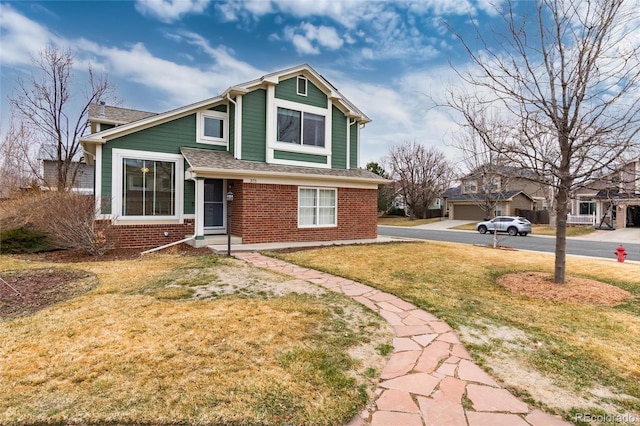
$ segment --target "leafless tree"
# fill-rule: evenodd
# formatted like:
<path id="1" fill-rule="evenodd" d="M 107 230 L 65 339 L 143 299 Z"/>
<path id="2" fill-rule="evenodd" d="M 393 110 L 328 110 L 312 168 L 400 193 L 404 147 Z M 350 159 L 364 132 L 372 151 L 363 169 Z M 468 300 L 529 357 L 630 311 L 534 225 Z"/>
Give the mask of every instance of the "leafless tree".
<path id="1" fill-rule="evenodd" d="M 468 101 L 480 104 L 490 104 L 502 110 L 506 122 L 515 130 L 510 141 L 502 146 L 490 146 L 524 168 L 532 170 L 539 176 L 545 176 L 554 187 L 554 196 L 557 219 L 554 282 L 565 283 L 566 245 L 566 227 L 569 197 L 572 191 L 586 184 L 593 175 L 614 170 L 626 156 L 637 148 L 635 140 L 640 124 L 640 99 L 637 95 L 640 84 L 640 47 L 638 43 L 638 9 L 633 3 L 622 0 L 537 0 L 533 2 L 508 1 L 500 13 L 504 27 L 493 29 L 484 27 L 474 35 L 473 44 L 457 33 L 474 67 L 470 70 L 456 70 L 464 83 L 476 90 Z M 475 49 L 479 40 L 483 49 Z"/>
<path id="2" fill-rule="evenodd" d="M 50 46 L 31 59 L 38 74 L 25 79 L 18 78 L 16 93 L 8 98 L 16 116 L 43 144 L 52 146 L 52 156 L 57 165 L 57 180 L 53 186 L 60 190 L 68 189 L 74 184 L 78 168 L 73 166 L 73 162 L 78 160 L 81 152 L 80 137 L 86 133 L 89 127 L 88 116 L 89 105 L 110 97 L 114 88 L 104 75 L 95 73 L 90 66 L 88 70 L 88 83 L 82 91 L 82 99 L 76 102 L 73 91 L 75 84 L 73 72 L 73 57 L 70 51 Z M 22 140 L 23 144 L 31 144 L 33 140 Z"/>
<path id="3" fill-rule="evenodd" d="M 426 214 L 429 207 L 442 193 L 450 185 L 452 178 L 452 168 L 443 154 L 434 148 L 427 148 L 415 141 L 406 141 L 392 146 L 385 160 L 392 178 L 399 183 L 404 201 L 409 211 L 410 220 L 420 217 L 426 218 Z"/>
<path id="4" fill-rule="evenodd" d="M 475 204 L 490 218 L 494 217 L 496 208 L 503 188 L 508 187 L 509 182 L 513 176 L 513 171 L 509 168 L 510 162 L 501 150 L 493 149 L 493 146 L 502 146 L 510 136 L 509 130 L 500 119 L 499 112 L 489 108 L 485 105 L 466 102 L 467 98 L 462 95 L 450 96 L 450 101 L 461 114 L 460 131 L 452 135 L 452 145 L 457 149 L 461 156 L 460 167 L 467 178 L 475 180 L 477 186 L 475 190 Z"/>
<path id="5" fill-rule="evenodd" d="M 37 159 L 37 146 L 30 143 L 34 140 L 34 136 L 28 127 L 21 122 L 17 122 L 12 116 L 0 147 L 0 153 L 2 160 L 0 167 L 0 191 L 4 197 L 8 197 L 20 190 L 26 187 L 37 186 L 41 184 L 42 174 Z M 29 144 L 24 142 L 29 140 Z"/>

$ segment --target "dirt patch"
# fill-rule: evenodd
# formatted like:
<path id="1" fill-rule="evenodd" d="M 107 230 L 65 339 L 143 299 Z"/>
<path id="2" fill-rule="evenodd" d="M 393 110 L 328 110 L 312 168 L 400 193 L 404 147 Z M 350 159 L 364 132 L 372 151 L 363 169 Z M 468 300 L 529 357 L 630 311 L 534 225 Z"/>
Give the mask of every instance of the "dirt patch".
<path id="1" fill-rule="evenodd" d="M 552 274 L 537 272 L 525 272 L 516 274 L 508 274 L 499 278 L 497 282 L 504 287 L 520 295 L 541 299 L 614 306 L 622 303 L 632 297 L 631 293 L 618 287 L 593 280 L 574 277 L 567 277 L 564 285 L 554 283 Z"/>
<path id="2" fill-rule="evenodd" d="M 215 278 L 205 285 L 194 286 L 195 293 L 193 297 L 197 299 L 210 299 L 228 295 L 243 295 L 249 297 L 271 298 L 293 293 L 319 295 L 327 292 L 323 289 L 306 281 L 280 275 L 266 270 L 251 267 L 245 262 L 233 259 L 225 259 L 225 264 L 215 268 Z"/>
<path id="3" fill-rule="evenodd" d="M 0 274 L 0 319 L 8 319 L 30 314 L 62 301 L 67 300 L 90 290 L 97 282 L 94 278 L 85 272 L 68 270 L 46 269 L 42 270 L 18 271 L 5 271 Z"/>

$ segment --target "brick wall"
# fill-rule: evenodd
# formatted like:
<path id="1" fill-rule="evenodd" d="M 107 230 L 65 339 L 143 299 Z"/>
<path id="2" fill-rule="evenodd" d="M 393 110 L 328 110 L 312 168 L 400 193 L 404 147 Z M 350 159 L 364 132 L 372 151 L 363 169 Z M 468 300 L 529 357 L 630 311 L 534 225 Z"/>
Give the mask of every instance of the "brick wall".
<path id="1" fill-rule="evenodd" d="M 338 226 L 323 228 L 298 228 L 298 187 L 294 185 L 271 185 L 242 183 L 241 190 L 239 181 L 234 187 L 234 204 L 232 214 L 232 234 L 241 236 L 245 244 L 272 242 L 348 240 L 355 239 L 374 239 L 377 235 L 377 190 L 338 188 Z"/>
<path id="2" fill-rule="evenodd" d="M 116 225 L 109 228 L 108 233 L 109 237 L 115 244 L 116 248 L 149 248 L 158 247 L 173 242 L 178 241 L 186 237 L 194 234 L 194 220 L 188 219 L 182 224 L 153 224 L 143 225 L 139 224 L 133 225 Z M 166 238 L 164 232 L 169 232 Z"/>

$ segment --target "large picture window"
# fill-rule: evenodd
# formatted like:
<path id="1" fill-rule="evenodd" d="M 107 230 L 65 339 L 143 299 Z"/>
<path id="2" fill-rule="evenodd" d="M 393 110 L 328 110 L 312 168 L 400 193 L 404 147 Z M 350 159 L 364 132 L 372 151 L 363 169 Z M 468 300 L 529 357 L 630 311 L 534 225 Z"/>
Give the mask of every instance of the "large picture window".
<path id="1" fill-rule="evenodd" d="M 304 188 L 299 188 L 299 203 L 298 222 L 300 227 L 329 226 L 335 226 L 337 223 L 337 193 L 336 189 Z"/>
<path id="2" fill-rule="evenodd" d="M 122 158 L 122 216 L 175 216 L 176 194 L 175 182 L 176 174 L 176 163 L 172 161 L 161 161 L 127 158 Z"/>
<path id="3" fill-rule="evenodd" d="M 321 147 L 325 147 L 325 116 L 306 112 L 277 107 L 277 141 L 309 146 Z"/>

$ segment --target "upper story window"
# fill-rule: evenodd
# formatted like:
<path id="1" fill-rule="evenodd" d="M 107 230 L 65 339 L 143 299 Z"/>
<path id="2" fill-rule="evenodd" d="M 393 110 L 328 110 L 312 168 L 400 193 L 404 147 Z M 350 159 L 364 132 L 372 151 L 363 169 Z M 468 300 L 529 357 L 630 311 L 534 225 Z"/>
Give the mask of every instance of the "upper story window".
<path id="1" fill-rule="evenodd" d="M 197 126 L 198 130 L 197 135 L 197 142 L 222 145 L 226 145 L 227 141 L 228 125 L 228 121 L 227 114 L 221 112 L 208 110 L 197 113 Z"/>
<path id="2" fill-rule="evenodd" d="M 301 76 L 297 76 L 297 94 L 302 96 L 306 96 L 307 94 L 307 81 L 308 81 L 305 77 Z"/>
<path id="3" fill-rule="evenodd" d="M 277 141 L 308 146 L 325 147 L 325 116 L 302 111 L 298 111 L 280 107 L 277 107 Z"/>
<path id="4" fill-rule="evenodd" d="M 476 193 L 477 191 L 477 181 L 475 180 L 468 180 L 463 183 L 463 187 L 464 193 Z"/>

